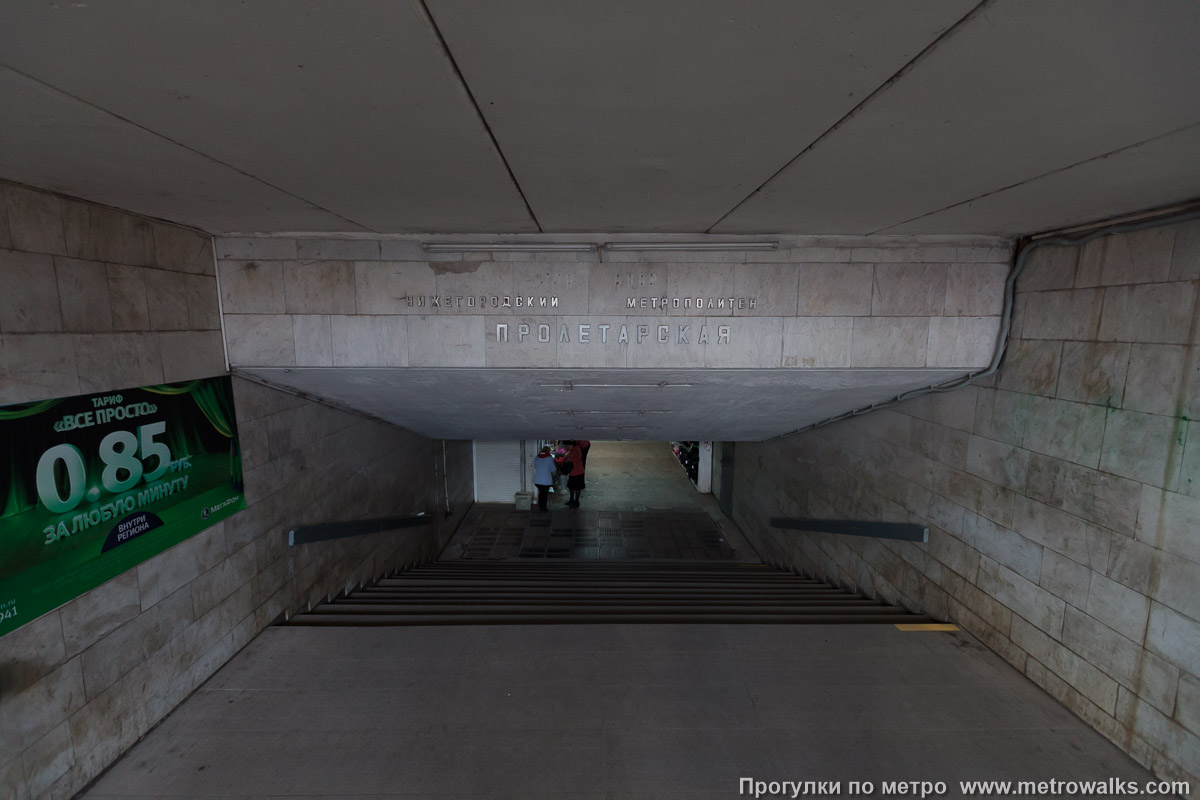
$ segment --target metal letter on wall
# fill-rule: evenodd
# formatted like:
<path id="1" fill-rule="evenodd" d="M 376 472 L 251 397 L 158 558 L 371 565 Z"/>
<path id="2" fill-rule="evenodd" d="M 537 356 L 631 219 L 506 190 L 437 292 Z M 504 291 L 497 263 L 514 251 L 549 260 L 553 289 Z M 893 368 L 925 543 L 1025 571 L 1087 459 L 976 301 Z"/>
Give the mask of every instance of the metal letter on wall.
<path id="1" fill-rule="evenodd" d="M 246 507 L 231 379 L 220 377 L 0 407 L 0 535 L 0 637 Z"/>

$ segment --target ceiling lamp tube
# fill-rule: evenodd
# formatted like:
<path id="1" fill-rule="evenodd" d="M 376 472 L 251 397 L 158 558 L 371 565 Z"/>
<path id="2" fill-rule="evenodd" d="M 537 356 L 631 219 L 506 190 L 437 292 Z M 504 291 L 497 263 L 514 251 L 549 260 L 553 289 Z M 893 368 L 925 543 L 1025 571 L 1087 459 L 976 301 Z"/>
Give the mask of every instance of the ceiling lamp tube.
<path id="1" fill-rule="evenodd" d="M 603 245 L 604 250 L 615 251 L 761 251 L 778 249 L 778 241 L 766 242 L 610 242 Z"/>
<path id="2" fill-rule="evenodd" d="M 425 243 L 422 248 L 428 253 L 485 252 L 596 252 L 598 245 L 589 243 Z"/>

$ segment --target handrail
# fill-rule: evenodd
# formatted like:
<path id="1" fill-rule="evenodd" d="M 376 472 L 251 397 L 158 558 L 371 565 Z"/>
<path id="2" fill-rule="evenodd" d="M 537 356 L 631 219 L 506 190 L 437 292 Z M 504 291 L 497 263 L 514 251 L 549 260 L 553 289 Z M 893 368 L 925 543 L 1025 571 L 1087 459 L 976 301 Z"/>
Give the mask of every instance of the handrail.
<path id="1" fill-rule="evenodd" d="M 424 511 L 417 514 L 406 516 L 322 523 L 311 525 L 296 526 L 289 531 L 288 546 L 393 530 L 427 525 L 435 521 L 433 516 L 426 515 Z"/>

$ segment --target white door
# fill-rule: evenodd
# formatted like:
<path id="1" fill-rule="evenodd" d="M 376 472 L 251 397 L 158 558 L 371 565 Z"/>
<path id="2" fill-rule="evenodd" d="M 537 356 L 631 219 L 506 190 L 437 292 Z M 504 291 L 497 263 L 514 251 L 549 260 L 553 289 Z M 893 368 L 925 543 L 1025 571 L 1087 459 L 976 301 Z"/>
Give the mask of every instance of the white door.
<path id="1" fill-rule="evenodd" d="M 513 503 L 515 494 L 521 490 L 521 443 L 517 441 L 486 441 L 476 440 L 474 444 L 475 490 L 475 501 L 480 502 Z"/>

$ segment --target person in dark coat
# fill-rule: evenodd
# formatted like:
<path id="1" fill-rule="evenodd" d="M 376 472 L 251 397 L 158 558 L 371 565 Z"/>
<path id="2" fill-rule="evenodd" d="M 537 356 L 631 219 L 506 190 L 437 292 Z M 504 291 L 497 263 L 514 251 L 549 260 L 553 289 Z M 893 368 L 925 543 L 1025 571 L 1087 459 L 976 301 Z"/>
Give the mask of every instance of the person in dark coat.
<path id="1" fill-rule="evenodd" d="M 569 499 L 566 506 L 578 508 L 580 504 L 580 493 L 585 488 L 583 456 L 578 443 L 573 441 L 564 461 L 571 464 L 571 469 L 568 475 L 567 487 L 569 491 Z"/>

